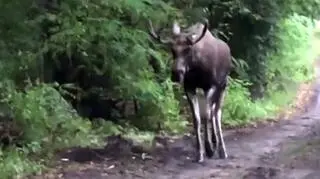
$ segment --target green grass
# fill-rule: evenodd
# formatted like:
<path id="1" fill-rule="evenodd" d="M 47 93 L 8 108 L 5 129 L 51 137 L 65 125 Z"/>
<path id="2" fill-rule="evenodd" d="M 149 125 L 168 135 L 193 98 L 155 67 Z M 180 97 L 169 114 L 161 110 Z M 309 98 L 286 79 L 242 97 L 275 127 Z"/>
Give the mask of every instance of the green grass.
<path id="1" fill-rule="evenodd" d="M 296 14 L 279 22 L 279 29 L 277 33 L 278 40 L 275 42 L 278 47 L 276 51 L 272 51 L 268 54 L 267 75 L 269 83 L 266 88 L 267 92 L 264 98 L 254 101 L 250 100 L 250 94 L 248 88 L 251 83 L 238 79 L 231 79 L 229 84 L 228 91 L 226 95 L 225 102 L 223 109 L 223 122 L 226 127 L 237 127 L 263 120 L 275 117 L 279 110 L 286 108 L 292 103 L 295 98 L 299 84 L 312 80 L 314 76 L 313 63 L 316 57 L 319 53 L 320 37 L 313 34 L 319 33 L 320 29 L 315 29 L 311 20 L 305 17 Z"/>
<path id="2" fill-rule="evenodd" d="M 42 171 L 45 168 L 41 161 L 36 161 L 31 159 L 23 150 L 19 150 L 16 148 L 11 148 L 4 150 L 0 150 L 0 177 L 4 179 L 15 178 L 24 178 L 25 173 L 26 174 L 33 173 L 38 173 Z"/>

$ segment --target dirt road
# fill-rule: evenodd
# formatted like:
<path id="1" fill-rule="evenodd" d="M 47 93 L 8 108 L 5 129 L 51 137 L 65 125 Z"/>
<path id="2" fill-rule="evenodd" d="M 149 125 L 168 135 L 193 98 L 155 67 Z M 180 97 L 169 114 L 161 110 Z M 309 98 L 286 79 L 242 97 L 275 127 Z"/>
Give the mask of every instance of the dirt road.
<path id="1" fill-rule="evenodd" d="M 116 137 L 110 139 L 109 145 L 102 149 L 75 149 L 60 156 L 63 158 L 68 158 L 69 161 L 62 161 L 57 170 L 39 178 L 90 179 L 131 179 L 135 178 L 158 179 L 206 179 L 210 178 L 229 179 L 316 179 L 320 178 L 320 96 L 317 91 L 308 110 L 304 115 L 289 120 L 285 120 L 275 123 L 257 127 L 258 128 L 247 128 L 225 132 L 226 146 L 230 157 L 225 160 L 215 159 L 207 159 L 204 164 L 197 164 L 192 161 L 194 153 L 194 138 L 187 136 L 176 138 L 158 138 L 159 147 L 144 157 L 141 153 L 138 148 L 132 148 L 131 144 Z M 320 82 L 318 82 L 315 89 L 320 89 Z"/>

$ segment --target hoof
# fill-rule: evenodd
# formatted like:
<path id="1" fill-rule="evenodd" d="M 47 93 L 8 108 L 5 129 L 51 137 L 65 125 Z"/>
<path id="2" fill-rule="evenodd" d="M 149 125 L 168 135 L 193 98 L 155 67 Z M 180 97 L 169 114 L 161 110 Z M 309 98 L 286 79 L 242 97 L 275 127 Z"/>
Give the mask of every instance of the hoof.
<path id="1" fill-rule="evenodd" d="M 204 155 L 202 155 L 204 154 L 200 155 L 196 158 L 195 162 L 198 163 L 203 163 L 204 161 Z"/>
<path id="2" fill-rule="evenodd" d="M 228 154 L 225 152 L 219 152 L 219 158 L 222 159 L 227 159 L 228 158 Z"/>
<path id="3" fill-rule="evenodd" d="M 215 152 L 213 151 L 206 151 L 206 155 L 208 158 L 212 158 L 214 156 Z"/>
<path id="4" fill-rule="evenodd" d="M 200 159 L 199 158 L 197 162 L 199 163 L 203 163 L 204 162 L 204 158 Z"/>
<path id="5" fill-rule="evenodd" d="M 214 152 L 208 153 L 207 151 L 206 156 L 209 158 L 213 158 L 214 154 Z"/>
<path id="6" fill-rule="evenodd" d="M 214 156 L 215 152 L 210 146 L 209 143 L 206 143 L 205 147 L 206 155 L 208 158 L 212 158 Z"/>
<path id="7" fill-rule="evenodd" d="M 203 164 L 204 164 L 204 159 L 195 159 L 191 161 L 194 163 Z"/>
<path id="8" fill-rule="evenodd" d="M 198 159 L 193 162 L 196 164 L 204 165 L 205 162 L 204 159 Z"/>

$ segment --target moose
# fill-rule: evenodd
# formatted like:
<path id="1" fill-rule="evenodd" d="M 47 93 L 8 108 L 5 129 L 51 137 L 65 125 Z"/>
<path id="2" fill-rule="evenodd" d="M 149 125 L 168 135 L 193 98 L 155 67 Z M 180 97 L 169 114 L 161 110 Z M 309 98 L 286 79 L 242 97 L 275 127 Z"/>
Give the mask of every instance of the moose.
<path id="1" fill-rule="evenodd" d="M 164 39 L 159 36 L 162 28 L 155 33 L 152 23 L 149 19 L 149 35 L 159 43 L 163 44 L 170 48 L 174 60 L 171 71 L 171 79 L 174 83 L 181 84 L 183 87 L 192 112 L 194 130 L 196 134 L 196 140 L 197 156 L 194 161 L 201 163 L 204 161 L 204 153 L 208 158 L 212 158 L 217 151 L 219 158 L 224 159 L 228 157 L 223 137 L 221 123 L 221 109 L 227 85 L 227 80 L 232 67 L 231 54 L 229 46 L 222 40 L 214 37 L 208 29 L 208 21 L 206 18 L 204 23 L 197 23 L 183 30 L 175 20 L 172 29 L 172 36 L 168 38 Z M 200 109 L 197 94 L 197 89 L 202 89 L 204 93 L 206 107 L 205 120 L 200 117 Z M 205 130 L 204 134 L 204 141 L 201 135 L 202 121 L 204 125 Z"/>

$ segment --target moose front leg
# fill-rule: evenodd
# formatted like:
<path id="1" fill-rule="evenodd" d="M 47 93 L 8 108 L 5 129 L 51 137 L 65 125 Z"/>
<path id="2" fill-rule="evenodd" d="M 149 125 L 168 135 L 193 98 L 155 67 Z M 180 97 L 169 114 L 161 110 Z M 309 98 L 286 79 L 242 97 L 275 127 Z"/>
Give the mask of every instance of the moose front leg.
<path id="1" fill-rule="evenodd" d="M 185 90 L 186 94 L 189 104 L 190 105 L 193 117 L 193 126 L 196 134 L 196 138 L 197 152 L 198 152 L 197 157 L 197 161 L 200 163 L 204 161 L 204 143 L 201 136 L 201 121 L 199 105 L 198 99 L 196 95 L 196 90 Z"/>

